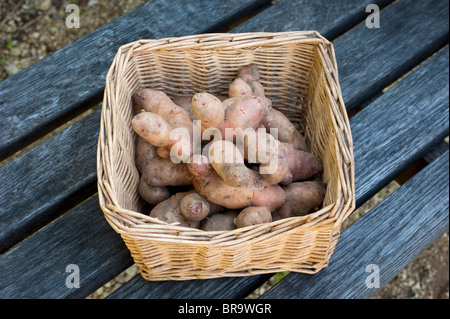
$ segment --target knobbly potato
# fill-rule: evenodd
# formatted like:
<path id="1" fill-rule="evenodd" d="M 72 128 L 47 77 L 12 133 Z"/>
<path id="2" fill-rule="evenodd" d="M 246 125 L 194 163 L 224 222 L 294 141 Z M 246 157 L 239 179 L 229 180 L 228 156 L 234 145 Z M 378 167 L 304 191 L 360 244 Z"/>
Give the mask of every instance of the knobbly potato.
<path id="1" fill-rule="evenodd" d="M 187 164 L 188 168 L 191 172 L 193 177 L 192 183 L 197 191 L 205 198 L 209 201 L 218 205 L 223 206 L 229 209 L 235 209 L 244 208 L 248 206 L 253 206 L 266 207 L 272 210 L 277 208 L 284 204 L 286 197 L 284 190 L 278 185 L 270 185 L 266 184 L 257 171 L 249 170 L 250 176 L 247 186 L 235 187 L 228 185 L 212 168 L 208 168 L 208 160 L 204 159 L 198 163 L 192 162 Z"/>
<path id="2" fill-rule="evenodd" d="M 222 213 L 218 213 L 208 217 L 202 221 L 201 229 L 207 231 L 221 231 L 232 230 L 236 228 L 234 221 L 238 215 L 237 211 L 229 210 Z"/>
<path id="3" fill-rule="evenodd" d="M 285 187 L 283 187 L 286 193 L 286 202 L 279 208 L 276 211 L 280 218 L 286 218 L 296 216 L 302 216 L 308 214 L 315 208 L 321 205 L 325 197 L 326 187 L 323 183 L 316 181 L 306 181 L 304 182 L 295 182 Z"/>
<path id="4" fill-rule="evenodd" d="M 138 186 L 138 192 L 142 199 L 143 199 L 148 203 L 152 205 L 155 205 L 170 197 L 170 193 L 167 187 L 163 186 L 152 186 L 147 183 L 143 177 L 141 177 Z"/>
<path id="5" fill-rule="evenodd" d="M 188 194 L 180 201 L 180 209 L 182 214 L 186 220 L 191 221 L 200 221 L 209 215 L 210 207 L 209 202 L 196 192 Z"/>
<path id="6" fill-rule="evenodd" d="M 180 226 L 195 228 L 199 229 L 201 224 L 200 221 L 190 221 L 186 220 L 181 212 L 180 206 L 180 202 L 189 192 L 184 192 L 182 193 L 178 193 L 161 202 L 154 207 L 150 212 L 150 217 L 158 218 L 160 220 L 169 223 L 176 223 Z"/>
<path id="7" fill-rule="evenodd" d="M 240 228 L 259 224 L 272 222 L 272 215 L 270 210 L 266 207 L 247 207 L 240 212 L 236 218 L 235 222 L 236 228 Z"/>
<path id="8" fill-rule="evenodd" d="M 191 174 L 187 167 L 185 163 L 175 163 L 169 158 L 156 158 L 146 166 L 143 175 L 148 184 L 154 186 L 176 186 L 191 185 Z"/>

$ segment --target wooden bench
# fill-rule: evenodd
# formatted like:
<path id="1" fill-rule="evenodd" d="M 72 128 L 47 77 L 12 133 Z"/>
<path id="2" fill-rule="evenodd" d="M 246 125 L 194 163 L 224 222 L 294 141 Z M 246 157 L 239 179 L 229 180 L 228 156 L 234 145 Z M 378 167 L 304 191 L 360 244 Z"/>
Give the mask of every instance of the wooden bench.
<path id="1" fill-rule="evenodd" d="M 368 264 L 379 266 L 380 288 L 448 229 L 449 187 L 448 144 L 442 144 L 449 131 L 449 91 L 448 0 L 417 1 L 413 0 L 343 0 L 338 6 L 315 0 L 294 1 L 282 0 L 273 4 L 266 0 L 224 1 L 176 1 L 153 0 L 135 9 L 48 57 L 0 83 L 0 123 L 4 133 L 0 135 L 0 161 L 101 102 L 105 76 L 119 45 L 140 39 L 168 37 L 209 32 L 232 32 L 316 30 L 333 42 L 337 57 L 340 81 L 352 128 L 356 169 L 356 199 L 358 207 L 421 158 L 427 157 L 429 164 L 375 208 L 342 233 L 329 266 L 315 275 L 290 273 L 261 298 L 370 298 L 378 289 L 365 285 Z M 122 239 L 108 225 L 99 207 L 96 192 L 96 157 L 100 110 L 94 109 L 90 114 L 0 168 L 0 298 L 84 298 L 134 263 Z M 272 275 L 256 276 L 187 281 L 147 282 L 137 275 L 107 298 L 245 298 Z M 368 28 L 364 22 L 369 13 L 364 10 L 369 3 L 380 7 L 380 28 Z M 80 284 L 78 288 L 68 288 L 66 267 L 73 264 L 80 268 Z M 389 90 L 384 90 L 400 78 Z M 78 63 L 70 63 L 74 56 Z"/>

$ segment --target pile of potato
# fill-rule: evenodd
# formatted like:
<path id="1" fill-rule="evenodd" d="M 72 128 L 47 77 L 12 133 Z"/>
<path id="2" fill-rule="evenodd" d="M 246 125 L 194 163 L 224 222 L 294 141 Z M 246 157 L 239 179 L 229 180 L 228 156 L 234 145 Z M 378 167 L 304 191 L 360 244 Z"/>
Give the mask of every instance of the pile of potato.
<path id="1" fill-rule="evenodd" d="M 211 231 L 233 229 L 311 213 L 323 202 L 326 186 L 318 180 L 323 168 L 321 159 L 309 152 L 303 136 L 283 113 L 273 108 L 271 100 L 265 96 L 265 91 L 260 81 L 260 75 L 257 65 L 253 64 L 241 68 L 229 88 L 228 96 L 216 96 L 202 91 L 194 95 L 170 99 L 164 92 L 150 89 L 141 89 L 133 94 L 134 117 L 131 124 L 138 137 L 135 156 L 136 166 L 140 174 L 138 192 L 145 201 L 152 205 L 150 216 L 169 223 Z M 195 143 L 195 137 L 202 137 L 201 143 Z"/>

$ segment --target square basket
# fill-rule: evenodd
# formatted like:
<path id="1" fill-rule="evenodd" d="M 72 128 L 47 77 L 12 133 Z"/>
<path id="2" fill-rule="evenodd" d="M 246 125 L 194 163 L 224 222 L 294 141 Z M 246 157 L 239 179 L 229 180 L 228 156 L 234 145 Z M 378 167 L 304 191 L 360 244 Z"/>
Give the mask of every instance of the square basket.
<path id="1" fill-rule="evenodd" d="M 353 144 L 350 127 L 339 84 L 336 60 L 332 44 L 315 31 L 295 31 L 274 33 L 237 33 L 206 34 L 151 40 L 140 40 L 120 47 L 107 75 L 101 118 L 97 163 L 99 202 L 105 217 L 113 229 L 122 236 L 142 276 L 147 280 L 182 280 L 251 275 L 284 271 L 315 273 L 327 266 L 338 240 L 342 223 L 355 208 Z M 139 174 L 134 163 L 136 135 L 131 126 L 132 116 L 132 94 L 143 87 L 163 91 L 170 97 L 190 95 L 203 91 L 215 94 L 227 94 L 229 85 L 236 76 L 239 68 L 255 62 L 260 70 L 262 83 L 275 108 L 283 112 L 304 134 L 312 153 L 322 158 L 324 167 L 322 178 L 327 185 L 325 199 L 319 210 L 306 216 L 294 217 L 235 230 L 210 232 L 168 224 L 148 216 L 144 203 L 137 193 Z"/>

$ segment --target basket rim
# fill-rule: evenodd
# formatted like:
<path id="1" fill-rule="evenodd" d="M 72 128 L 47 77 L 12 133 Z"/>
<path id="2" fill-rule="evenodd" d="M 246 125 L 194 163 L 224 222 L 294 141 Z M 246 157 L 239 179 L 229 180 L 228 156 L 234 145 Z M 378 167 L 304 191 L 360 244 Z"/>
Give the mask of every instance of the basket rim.
<path id="1" fill-rule="evenodd" d="M 226 33 L 207 33 L 188 35 L 175 37 L 153 38 L 146 38 L 133 41 L 119 47 L 117 54 L 121 52 L 125 52 L 131 49 L 135 51 L 153 49 L 157 50 L 170 49 L 180 49 L 195 48 L 208 50 L 215 49 L 219 49 L 223 50 L 228 48 L 233 49 L 241 47 L 249 47 L 257 45 L 267 45 L 271 43 L 275 44 L 281 42 L 291 43 L 302 42 L 321 43 L 332 46 L 332 43 L 317 31 L 312 30 L 310 31 L 294 31 L 272 32 L 250 32 L 234 33 L 230 32 Z"/>
<path id="2" fill-rule="evenodd" d="M 108 195 L 108 184 L 102 180 L 103 172 L 102 158 L 106 156 L 103 152 L 105 134 L 108 128 L 105 124 L 105 117 L 108 116 L 106 104 L 110 99 L 108 93 L 115 88 L 114 78 L 121 69 L 130 56 L 141 50 L 168 50 L 194 48 L 213 50 L 228 48 L 235 49 L 238 43 L 243 47 L 250 47 L 275 44 L 279 41 L 287 41 L 294 43 L 312 43 L 320 45 L 321 58 L 326 60 L 326 66 L 325 71 L 327 80 L 333 89 L 330 93 L 337 101 L 339 114 L 334 114 L 342 130 L 348 145 L 340 145 L 341 151 L 344 150 L 344 163 L 349 169 L 347 178 L 350 182 L 351 192 L 346 203 L 334 203 L 330 211 L 330 218 L 334 218 L 334 228 L 340 228 L 341 224 L 355 209 L 355 192 L 353 146 L 350 125 L 343 100 L 339 82 L 337 64 L 333 44 L 316 31 L 288 31 L 286 32 L 257 32 L 235 33 L 209 33 L 157 39 L 142 39 L 123 45 L 119 48 L 107 74 L 101 116 L 100 134 L 98 139 L 97 156 L 97 180 L 100 206 L 109 224 L 119 233 L 131 236 L 134 228 L 126 225 L 120 218 L 121 212 L 138 214 L 138 217 L 147 216 L 143 219 L 152 218 L 140 213 L 127 210 L 123 208 Z M 169 231 L 184 232 L 188 231 L 192 233 L 201 232 L 205 234 L 209 232 L 171 224 L 161 221 L 150 220 L 151 223 L 161 224 Z M 245 230 L 258 232 L 268 226 L 263 224 L 246 227 Z M 217 237 L 236 230 L 211 232 Z M 338 211 L 343 211 L 339 218 L 332 216 Z M 304 216 L 289 218 L 297 221 L 301 220 Z M 274 221 L 269 223 L 272 227 L 281 223 Z M 323 211 L 325 207 L 318 211 Z"/>

